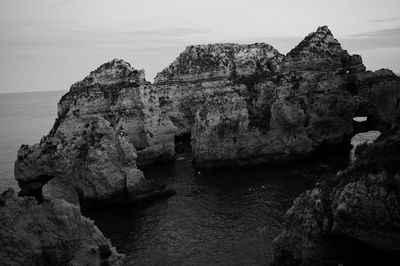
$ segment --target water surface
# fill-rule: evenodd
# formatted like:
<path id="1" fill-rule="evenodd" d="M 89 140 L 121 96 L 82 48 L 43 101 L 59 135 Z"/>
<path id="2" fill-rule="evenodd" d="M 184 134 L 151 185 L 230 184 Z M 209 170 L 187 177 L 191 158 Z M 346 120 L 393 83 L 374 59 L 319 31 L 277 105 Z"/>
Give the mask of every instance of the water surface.
<path id="1" fill-rule="evenodd" d="M 144 169 L 146 176 L 175 189 L 178 193 L 173 197 L 140 207 L 134 206 L 130 208 L 103 211 L 89 214 L 98 226 L 117 248 L 119 252 L 126 254 L 129 264 L 134 265 L 268 265 L 271 260 L 271 242 L 278 234 L 282 224 L 284 212 L 290 207 L 294 198 L 313 186 L 314 182 L 325 172 L 335 172 L 347 162 L 349 156 L 321 156 L 319 161 L 315 160 L 294 165 L 282 165 L 278 167 L 261 167 L 238 170 L 222 170 L 217 172 L 201 173 L 192 168 L 190 152 L 179 154 L 181 158 L 174 163 L 154 166 Z M 39 142 L 42 136 L 48 133 L 56 119 L 57 103 L 65 91 L 7 94 L 0 94 L 0 191 L 10 186 L 17 187 L 13 174 L 13 166 L 17 155 L 17 151 L 21 144 L 33 144 Z"/>
<path id="2" fill-rule="evenodd" d="M 294 166 L 286 165 L 278 167 L 260 167 L 238 170 L 222 170 L 217 172 L 203 173 L 197 172 L 192 166 L 189 154 L 185 154 L 185 159 L 179 160 L 172 164 L 154 166 L 144 171 L 147 177 L 168 185 L 177 191 L 176 196 L 146 206 L 96 212 L 90 214 L 104 234 L 109 237 L 118 250 L 127 255 L 129 265 L 269 265 L 272 259 L 271 243 L 280 231 L 284 213 L 291 205 L 293 200 L 307 189 L 312 188 L 316 180 L 323 174 L 329 172 L 334 173 L 348 161 L 345 155 L 341 161 L 327 158 Z"/>
<path id="3" fill-rule="evenodd" d="M 17 151 L 22 144 L 33 144 L 39 142 L 42 136 L 47 134 L 51 128 L 57 115 L 57 104 L 62 95 L 66 93 L 65 91 L 52 91 L 48 92 L 9 93 L 5 94 L 0 94 L 0 192 L 9 187 L 17 188 L 17 184 L 14 178 L 13 170 L 15 161 L 17 157 Z"/>

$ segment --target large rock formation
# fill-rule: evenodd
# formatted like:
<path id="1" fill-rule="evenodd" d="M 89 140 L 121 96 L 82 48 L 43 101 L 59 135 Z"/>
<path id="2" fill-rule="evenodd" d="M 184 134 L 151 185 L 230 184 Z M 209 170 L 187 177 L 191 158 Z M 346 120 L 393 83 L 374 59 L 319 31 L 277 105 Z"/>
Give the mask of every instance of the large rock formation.
<path id="1" fill-rule="evenodd" d="M 34 197 L 16 197 L 12 189 L 2 193 L 0 198 L 0 264 L 4 266 L 37 265 L 123 265 L 124 256 L 117 253 L 116 249 L 112 247 L 109 240 L 105 238 L 98 228 L 94 225 L 92 221 L 82 216 L 78 207 L 63 200 L 58 199 L 45 202 L 39 205 Z"/>
<path id="2" fill-rule="evenodd" d="M 269 73 L 276 72 L 279 64 L 283 56 L 275 49 L 271 46 L 263 43 L 259 43 L 248 45 L 228 44 L 215 44 L 191 46 L 187 47 L 171 65 L 166 68 L 156 76 L 154 84 L 157 90 L 157 95 L 161 100 L 160 108 L 167 111 L 169 116 L 175 125 L 179 130 L 179 134 L 191 133 L 197 110 L 205 103 L 208 98 L 227 93 L 242 91 L 242 89 L 246 90 L 244 83 L 245 79 L 260 78 L 265 77 Z"/>
<path id="3" fill-rule="evenodd" d="M 251 75 L 243 77 L 238 74 L 230 80 L 233 93 L 226 94 L 219 94 L 209 98 L 197 111 L 193 128 L 193 145 L 194 159 L 197 166 L 206 167 L 225 165 L 241 165 L 275 161 L 289 160 L 306 155 L 324 144 L 330 145 L 340 143 L 353 133 L 352 118 L 357 105 L 348 89 L 348 76 L 365 70 L 360 57 L 349 55 L 334 38 L 327 27 L 320 27 L 316 32 L 309 35 L 295 48 L 284 57 L 279 57 L 271 63 L 270 71 L 257 70 Z"/>
<path id="4" fill-rule="evenodd" d="M 320 265 L 345 263 L 340 256 L 348 247 L 348 243 L 353 243 L 351 249 L 356 250 L 357 245 L 365 245 L 364 249 L 369 248 L 369 252 L 380 251 L 384 260 L 400 258 L 400 157 L 399 153 L 400 143 L 400 131 L 373 144 L 366 144 L 357 149 L 357 160 L 350 168 L 340 172 L 334 177 L 324 178 L 314 189 L 303 194 L 294 201 L 293 205 L 286 214 L 282 233 L 274 241 L 274 265 Z M 339 248 L 338 255 L 331 251 Z M 368 251 L 364 252 L 364 257 L 368 257 Z M 378 262 L 387 265 L 383 260 Z"/>
<path id="5" fill-rule="evenodd" d="M 151 187 L 137 168 L 161 160 L 172 160 L 174 156 L 174 137 L 191 134 L 193 157 L 196 167 L 208 167 L 247 165 L 267 162 L 286 161 L 305 156 L 325 145 L 334 145 L 350 139 L 353 132 L 353 115 L 368 116 L 371 129 L 388 129 L 399 116 L 399 78 L 388 71 L 366 72 L 360 56 L 348 54 L 333 36 L 327 27 L 320 27 L 285 56 L 269 45 L 261 43 L 248 45 L 220 44 L 189 46 L 175 61 L 156 76 L 154 84 L 145 81 L 144 72 L 136 70 L 123 60 L 114 60 L 101 66 L 83 80 L 73 85 L 70 91 L 59 102 L 58 118 L 48 136 L 44 137 L 38 145 L 20 147 L 15 165 L 15 176 L 24 194 L 52 198 L 62 197 L 71 202 L 88 202 L 92 200 L 118 201 L 135 197 L 142 191 L 150 191 Z"/>
<path id="6" fill-rule="evenodd" d="M 159 156 L 170 157 L 174 154 L 173 139 L 174 127 L 166 115 L 157 109 L 152 110 L 152 105 L 158 101 L 147 88 L 151 85 L 144 80 L 144 72 L 133 69 L 128 63 L 121 60 L 114 60 L 103 65 L 84 79 L 72 86 L 70 92 L 63 96 L 58 105 L 58 117 L 52 129 L 48 135 L 42 138 L 41 142 L 32 146 L 23 145 L 18 152 L 18 158 L 15 164 L 15 176 L 21 189 L 21 195 L 35 195 L 39 197 L 43 196 L 49 198 L 61 198 L 74 203 L 80 202 L 85 205 L 95 201 L 116 202 L 135 199 L 141 192 L 148 192 L 158 188 L 145 180 L 143 173 L 135 167 L 138 154 L 145 158 L 149 156 L 153 159 Z"/>

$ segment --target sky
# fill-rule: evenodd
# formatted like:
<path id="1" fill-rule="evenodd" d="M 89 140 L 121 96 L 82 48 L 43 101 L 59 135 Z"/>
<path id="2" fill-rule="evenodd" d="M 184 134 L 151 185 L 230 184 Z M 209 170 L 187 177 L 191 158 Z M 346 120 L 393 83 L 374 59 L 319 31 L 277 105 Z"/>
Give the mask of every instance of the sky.
<path id="1" fill-rule="evenodd" d="M 344 49 L 362 56 L 367 69 L 374 70 L 386 67 L 400 74 L 400 0 L 273 0 L 133 0 L 0 0 L 0 93 L 11 92 L 59 90 L 68 90 L 73 83 L 82 79 L 101 64 L 116 58 L 124 59 L 137 69 L 145 69 L 147 80 L 152 81 L 155 75 L 172 62 L 187 45 L 226 42 L 244 43 L 265 42 L 270 44 L 282 53 L 286 53 L 311 32 L 315 31 L 318 26 L 328 25 L 334 35 L 341 43 Z"/>

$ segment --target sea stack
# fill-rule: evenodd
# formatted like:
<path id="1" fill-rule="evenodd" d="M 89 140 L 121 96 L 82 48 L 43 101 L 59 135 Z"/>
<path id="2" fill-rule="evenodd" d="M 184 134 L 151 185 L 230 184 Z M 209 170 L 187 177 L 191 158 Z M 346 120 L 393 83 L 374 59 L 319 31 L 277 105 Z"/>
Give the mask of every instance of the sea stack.
<path id="1" fill-rule="evenodd" d="M 22 190 L 20 194 L 48 198 L 63 198 L 71 202 L 89 205 L 93 202 L 117 202 L 142 198 L 143 193 L 167 195 L 174 193 L 147 181 L 139 168 L 156 162 L 175 160 L 175 139 L 184 136 L 191 139 L 193 162 L 196 168 L 207 168 L 243 166 L 265 163 L 287 163 L 306 156 L 322 148 L 348 144 L 355 133 L 353 116 L 367 116 L 367 130 L 386 130 L 392 127 L 400 115 L 398 104 L 400 97 L 399 85 L 400 79 L 389 70 L 365 71 L 360 55 L 350 55 L 333 36 L 325 25 L 310 34 L 285 56 L 268 44 L 261 43 L 242 45 L 229 43 L 189 46 L 166 68 L 157 75 L 154 84 L 145 81 L 144 70 L 137 70 L 122 60 L 114 60 L 101 66 L 81 81 L 73 85 L 68 93 L 61 98 L 58 107 L 58 117 L 50 133 L 37 144 L 30 146 L 24 145 L 20 148 L 15 166 L 15 176 Z"/>
<path id="2" fill-rule="evenodd" d="M 169 139 L 173 138 L 174 127 L 166 115 L 157 110 L 149 115 L 152 104 L 157 101 L 147 89 L 150 84 L 144 80 L 144 72 L 134 69 L 127 63 L 121 60 L 114 60 L 99 67 L 83 80 L 73 85 L 68 93 L 62 97 L 58 105 L 58 117 L 53 127 L 48 135 L 42 138 L 41 142 L 32 146 L 22 145 L 18 153 L 18 158 L 15 164 L 15 176 L 21 189 L 21 195 L 33 195 L 37 197 L 62 198 L 73 203 L 79 202 L 84 207 L 93 207 L 97 202 L 104 203 L 131 201 L 144 193 L 152 193 L 156 191 L 165 193 L 164 189 L 146 180 L 143 174 L 137 167 L 138 152 L 145 157 L 150 153 L 152 157 L 157 156 L 168 157 L 173 156 L 174 150 Z"/>

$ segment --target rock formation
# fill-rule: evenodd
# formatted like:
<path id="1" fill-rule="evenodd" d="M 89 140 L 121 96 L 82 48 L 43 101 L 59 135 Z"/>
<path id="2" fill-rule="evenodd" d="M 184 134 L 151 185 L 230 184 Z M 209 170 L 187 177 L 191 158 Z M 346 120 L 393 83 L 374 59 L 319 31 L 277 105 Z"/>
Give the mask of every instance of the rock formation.
<path id="1" fill-rule="evenodd" d="M 136 70 L 123 60 L 114 60 L 99 67 L 83 80 L 73 85 L 70 91 L 59 102 L 57 119 L 52 130 L 37 145 L 20 147 L 15 165 L 15 176 L 22 190 L 22 194 L 48 198 L 61 197 L 72 202 L 88 203 L 93 200 L 118 201 L 139 197 L 140 192 L 163 189 L 151 185 L 137 168 L 154 162 L 174 159 L 175 149 L 174 138 L 190 135 L 195 167 L 205 168 L 248 165 L 269 162 L 285 162 L 306 156 L 322 146 L 339 144 L 349 140 L 354 131 L 352 118 L 356 115 L 367 116 L 371 129 L 388 130 L 399 117 L 399 78 L 386 70 L 366 72 L 360 56 L 348 54 L 325 25 L 309 35 L 297 46 L 285 56 L 269 45 L 261 43 L 247 45 L 229 44 L 216 44 L 189 46 L 175 61 L 156 76 L 154 85 L 146 81 L 142 70 Z"/>
<path id="2" fill-rule="evenodd" d="M 123 265 L 124 260 L 124 256 L 117 253 L 116 249 L 112 247 L 109 240 L 105 238 L 98 228 L 94 225 L 92 221 L 82 216 L 78 207 L 63 200 L 58 199 L 46 201 L 39 205 L 34 197 L 17 197 L 11 189 L 2 193 L 0 199 L 0 264 L 5 266 L 20 265 Z"/>
<path id="3" fill-rule="evenodd" d="M 274 60 L 270 71 L 257 70 L 251 75 L 244 77 L 237 75 L 231 80 L 234 93 L 226 94 L 220 94 L 209 98 L 196 114 L 193 132 L 193 145 L 194 159 L 197 166 L 204 167 L 254 164 L 263 162 L 286 161 L 305 156 L 322 145 L 338 144 L 350 136 L 353 130 L 352 125 L 352 118 L 357 106 L 351 94 L 347 89 L 348 85 L 344 75 L 352 75 L 365 69 L 359 56 L 350 56 L 333 37 L 331 33 L 327 27 L 320 27 L 316 32 L 309 35 L 295 48 L 284 57 L 279 56 L 279 60 Z"/>
<path id="4" fill-rule="evenodd" d="M 372 249 L 384 252 L 383 258 L 400 258 L 400 157 L 398 152 L 400 147 L 400 130 L 394 134 L 385 137 L 374 144 L 362 145 L 356 151 L 357 159 L 353 165 L 344 171 L 339 172 L 335 177 L 324 178 L 314 189 L 303 194 L 295 200 L 292 206 L 285 215 L 285 220 L 282 232 L 274 241 L 274 265 L 326 265 L 329 259 L 332 265 L 332 248 L 343 247 L 352 240 L 356 244 L 351 247 L 362 244 Z M 344 263 L 339 260 L 333 263 Z M 340 239 L 333 242 L 335 238 Z M 385 264 L 382 260 L 380 263 Z"/>
<path id="5" fill-rule="evenodd" d="M 21 195 L 34 195 L 38 197 L 53 198 L 62 198 L 73 203 L 80 202 L 85 205 L 94 205 L 96 201 L 115 202 L 133 200 L 141 193 L 161 189 L 145 179 L 143 174 L 136 166 L 136 161 L 139 154 L 145 158 L 149 153 L 153 159 L 157 156 L 174 156 L 173 137 L 174 127 L 166 115 L 156 110 L 149 114 L 152 104 L 157 101 L 148 88 L 149 84 L 144 80 L 144 72 L 133 69 L 128 63 L 121 60 L 114 60 L 103 65 L 84 79 L 72 86 L 70 92 L 63 96 L 58 105 L 58 117 L 53 127 L 48 135 L 42 138 L 41 142 L 32 146 L 23 145 L 18 152 L 18 158 L 15 164 L 15 176 L 21 189 Z M 144 110 L 144 104 L 150 109 Z"/>
<path id="6" fill-rule="evenodd" d="M 354 93 L 357 93 L 356 99 L 359 103 L 358 113 L 368 115 L 369 119 L 368 120 L 370 129 L 384 130 L 396 124 L 399 124 L 400 116 L 400 78 L 391 71 L 387 69 L 381 69 L 375 72 L 367 71 L 358 73 L 351 82 Z"/>

